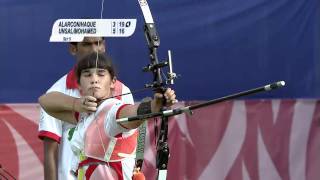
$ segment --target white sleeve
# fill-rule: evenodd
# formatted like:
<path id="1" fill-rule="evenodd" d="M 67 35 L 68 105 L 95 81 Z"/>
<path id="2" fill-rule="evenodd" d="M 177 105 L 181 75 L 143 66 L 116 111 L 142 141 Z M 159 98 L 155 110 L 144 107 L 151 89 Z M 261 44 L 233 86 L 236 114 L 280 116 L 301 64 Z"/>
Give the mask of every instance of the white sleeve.
<path id="1" fill-rule="evenodd" d="M 40 139 L 47 138 L 53 139 L 59 143 L 62 136 L 63 131 L 62 126 L 62 121 L 59 120 L 49 115 L 41 108 L 40 111 L 40 116 L 38 132 L 38 136 Z M 65 93 L 66 89 L 66 74 L 65 76 L 59 79 L 47 92 L 57 91 L 60 92 Z"/>
<path id="2" fill-rule="evenodd" d="M 120 101 L 121 100 L 116 100 L 115 104 L 112 106 L 108 112 L 105 117 L 105 130 L 107 135 L 114 137 L 118 135 L 124 133 L 122 134 L 130 135 L 134 133 L 135 129 L 128 129 L 122 126 L 116 122 L 117 114 L 120 109 L 124 106 L 125 106 L 124 102 Z"/>
<path id="3" fill-rule="evenodd" d="M 45 138 L 49 138 L 56 141 L 56 142 L 60 143 L 60 142 L 62 135 L 62 122 L 53 117 L 49 115 L 41 108 L 40 111 L 40 116 L 38 132 L 38 137 L 41 139 Z"/>
<path id="4" fill-rule="evenodd" d="M 66 87 L 66 81 L 67 75 L 64 76 L 57 81 L 48 89 L 46 93 L 52 92 L 54 91 L 64 93 L 66 93 L 67 88 Z"/>
<path id="5" fill-rule="evenodd" d="M 125 103 L 123 104 L 132 104 L 132 105 L 134 104 L 134 100 L 132 94 L 129 94 L 122 96 L 121 100 Z M 122 94 L 129 93 L 131 92 L 129 88 L 123 84 L 122 85 Z"/>

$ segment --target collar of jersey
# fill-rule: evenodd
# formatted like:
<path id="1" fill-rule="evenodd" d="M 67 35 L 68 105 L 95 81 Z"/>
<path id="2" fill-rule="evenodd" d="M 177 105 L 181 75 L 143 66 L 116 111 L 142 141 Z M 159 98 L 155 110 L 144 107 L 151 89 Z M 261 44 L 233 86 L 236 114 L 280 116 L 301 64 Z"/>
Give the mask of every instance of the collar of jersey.
<path id="1" fill-rule="evenodd" d="M 67 75 L 66 81 L 66 85 L 67 89 L 77 89 L 78 87 L 77 79 L 76 76 L 75 71 L 75 67 L 73 67 Z"/>

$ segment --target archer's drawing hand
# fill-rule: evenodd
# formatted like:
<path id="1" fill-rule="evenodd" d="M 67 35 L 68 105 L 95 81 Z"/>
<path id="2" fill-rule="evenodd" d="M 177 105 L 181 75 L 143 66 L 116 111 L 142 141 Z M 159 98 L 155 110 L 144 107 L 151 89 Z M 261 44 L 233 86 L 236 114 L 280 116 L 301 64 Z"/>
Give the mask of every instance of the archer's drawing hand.
<path id="1" fill-rule="evenodd" d="M 91 96 L 83 96 L 83 97 L 76 99 L 75 106 L 75 111 L 80 112 L 95 112 L 97 109 L 98 103 L 96 102 L 97 100 L 95 97 Z"/>

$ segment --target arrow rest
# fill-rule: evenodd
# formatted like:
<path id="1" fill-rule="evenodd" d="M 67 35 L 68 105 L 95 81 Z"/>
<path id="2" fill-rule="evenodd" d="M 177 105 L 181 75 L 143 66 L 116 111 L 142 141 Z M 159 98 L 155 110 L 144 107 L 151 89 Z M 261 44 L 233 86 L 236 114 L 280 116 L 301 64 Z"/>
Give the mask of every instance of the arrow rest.
<path id="1" fill-rule="evenodd" d="M 150 58 L 152 61 L 152 63 L 147 65 L 148 66 L 143 67 L 143 72 L 153 72 L 155 75 L 159 70 L 165 80 L 164 82 L 156 80 L 158 79 L 156 78 L 154 79 L 155 81 L 151 83 L 145 85 L 146 88 L 156 88 L 163 87 L 167 85 L 172 85 L 174 84 L 174 80 L 178 77 L 176 73 L 174 73 L 172 69 L 173 69 L 172 64 L 171 52 L 172 51 L 168 50 L 168 60 L 163 62 L 157 62 L 157 60 L 153 54 L 150 54 Z M 169 67 L 169 73 L 168 71 L 166 76 L 163 72 L 162 74 L 161 68 L 165 68 L 163 67 Z"/>

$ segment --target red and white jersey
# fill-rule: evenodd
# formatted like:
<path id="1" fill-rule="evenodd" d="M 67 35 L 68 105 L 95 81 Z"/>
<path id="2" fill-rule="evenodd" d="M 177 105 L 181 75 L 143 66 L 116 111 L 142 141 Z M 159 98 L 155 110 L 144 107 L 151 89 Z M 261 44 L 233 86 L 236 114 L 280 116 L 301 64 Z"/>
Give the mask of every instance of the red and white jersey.
<path id="1" fill-rule="evenodd" d="M 136 129 L 126 129 L 116 122 L 117 117 L 120 109 L 126 105 L 123 102 L 114 98 L 106 100 L 100 105 L 95 113 L 81 113 L 79 121 L 73 135 L 70 143 L 72 149 L 76 155 L 76 157 L 72 164 L 76 165 L 79 164 L 80 168 L 85 169 L 81 179 L 120 179 L 131 179 L 135 162 L 135 152 L 137 144 L 137 137 L 138 133 Z M 80 161 L 80 154 L 83 152 L 88 159 Z M 74 169 L 78 169 L 77 165 Z"/>
<path id="2" fill-rule="evenodd" d="M 70 164 L 73 153 L 70 146 L 68 139 L 68 129 L 74 127 L 74 125 L 61 121 L 49 115 L 41 108 L 39 126 L 39 135 L 38 133 L 39 138 L 43 139 L 44 137 L 49 138 L 56 141 L 61 144 L 59 145 L 58 172 L 58 179 L 76 179 L 70 172 L 71 168 L 71 164 Z M 68 74 L 64 76 L 55 83 L 47 92 L 60 92 L 74 97 L 78 97 L 80 96 L 74 70 L 71 70 Z M 117 80 L 114 95 L 120 94 L 129 93 L 131 90 L 120 82 Z M 131 94 L 120 96 L 119 97 L 120 100 L 127 104 L 134 104 L 133 98 Z"/>

